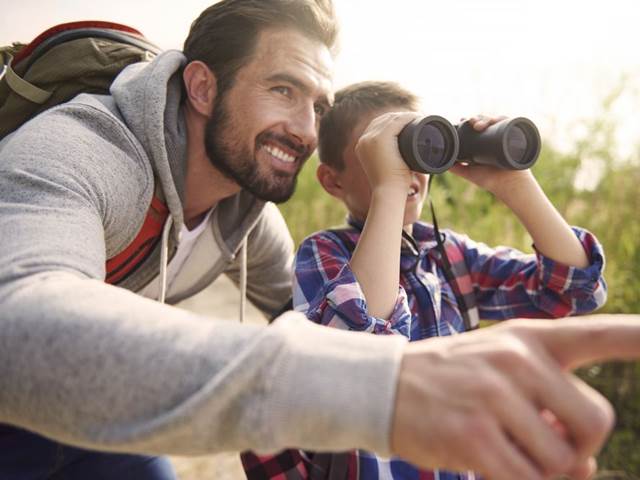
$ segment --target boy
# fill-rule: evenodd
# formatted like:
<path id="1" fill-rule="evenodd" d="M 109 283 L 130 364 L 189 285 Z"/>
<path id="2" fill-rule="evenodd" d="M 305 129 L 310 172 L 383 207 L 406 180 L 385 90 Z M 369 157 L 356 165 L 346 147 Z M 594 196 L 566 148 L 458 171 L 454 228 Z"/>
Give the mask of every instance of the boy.
<path id="1" fill-rule="evenodd" d="M 348 87 L 336 93 L 334 106 L 323 118 L 320 126 L 318 179 L 325 190 L 347 206 L 349 228 L 315 233 L 303 242 L 296 257 L 293 306 L 315 322 L 338 328 L 375 333 L 405 335 L 410 341 L 462 332 L 465 328 L 454 290 L 447 279 L 436 245 L 434 227 L 419 220 L 428 185 L 428 175 L 411 172 L 400 157 L 396 138 L 404 126 L 418 116 L 416 97 L 393 83 L 365 82 Z M 491 249 L 451 230 L 444 232 L 446 249 L 453 261 L 463 261 L 468 271 L 480 318 L 500 320 L 517 317 L 558 317 L 589 312 L 601 306 L 606 298 L 606 286 L 602 276 L 604 261 L 601 246 L 591 234 L 581 229 L 571 229 L 545 196 L 530 171 L 508 171 L 490 167 L 455 165 L 451 170 L 492 193 L 510 207 L 530 233 L 535 245 L 536 255 L 529 255 L 507 248 Z M 424 472 L 398 459 L 382 459 L 364 451 L 336 454 L 323 454 L 289 451 L 269 459 L 243 459 L 249 478 L 273 478 L 275 463 L 292 478 L 425 479 L 446 479 L 475 478 L 473 473 Z M 478 117 L 470 120 L 476 130 L 484 129 L 495 120 Z M 259 473 L 259 463 L 270 466 Z"/>

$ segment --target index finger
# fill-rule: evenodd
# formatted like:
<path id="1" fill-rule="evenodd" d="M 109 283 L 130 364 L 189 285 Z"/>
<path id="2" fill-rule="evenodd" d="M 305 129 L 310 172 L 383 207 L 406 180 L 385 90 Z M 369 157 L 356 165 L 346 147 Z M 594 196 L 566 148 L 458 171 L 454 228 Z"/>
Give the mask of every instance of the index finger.
<path id="1" fill-rule="evenodd" d="M 640 315 L 614 314 L 616 315 L 591 315 L 552 321 L 549 329 L 541 325 L 538 338 L 549 353 L 564 370 L 572 370 L 578 367 L 599 361 L 636 359 L 640 358 Z"/>

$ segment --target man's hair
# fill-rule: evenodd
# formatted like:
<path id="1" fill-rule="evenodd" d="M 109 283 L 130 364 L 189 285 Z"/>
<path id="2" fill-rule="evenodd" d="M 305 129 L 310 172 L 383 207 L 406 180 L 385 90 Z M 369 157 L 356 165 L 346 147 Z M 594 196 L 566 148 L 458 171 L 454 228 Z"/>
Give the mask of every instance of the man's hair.
<path id="1" fill-rule="evenodd" d="M 375 82 L 370 81 L 353 84 L 336 92 L 333 107 L 322 117 L 319 130 L 318 153 L 320 161 L 338 170 L 342 170 L 344 166 L 343 154 L 353 131 L 357 124 L 363 116 L 380 110 L 392 107 L 414 111 L 418 109 L 419 101 L 416 96 L 396 83 L 390 82 Z"/>
<path id="2" fill-rule="evenodd" d="M 218 92 L 223 93 L 232 86 L 237 71 L 249 61 L 255 50 L 258 36 L 263 30 L 271 28 L 295 28 L 305 36 L 320 41 L 332 51 L 337 37 L 337 24 L 332 0 L 223 0 L 209 7 L 192 23 L 189 34 L 184 43 L 183 52 L 189 62 L 197 60 L 204 62 L 216 75 Z"/>

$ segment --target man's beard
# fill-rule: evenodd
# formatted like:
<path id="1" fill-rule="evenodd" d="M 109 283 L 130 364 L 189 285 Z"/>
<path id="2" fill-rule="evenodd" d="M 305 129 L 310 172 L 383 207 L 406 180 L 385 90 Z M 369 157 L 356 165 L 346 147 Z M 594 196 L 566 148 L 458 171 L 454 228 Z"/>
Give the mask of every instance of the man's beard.
<path id="1" fill-rule="evenodd" d="M 262 173 L 259 165 L 247 146 L 238 138 L 242 129 L 232 123 L 225 101 L 224 95 L 214 108 L 205 128 L 205 148 L 211 164 L 240 186 L 262 200 L 282 203 L 289 199 L 295 190 L 298 171 L 292 175 L 274 171 L 270 177 Z M 288 146 L 298 153 L 298 161 L 303 163 L 310 154 L 306 148 L 292 144 L 289 139 L 267 132 L 262 132 L 255 141 L 256 148 L 264 143 L 267 138 L 273 138 Z"/>

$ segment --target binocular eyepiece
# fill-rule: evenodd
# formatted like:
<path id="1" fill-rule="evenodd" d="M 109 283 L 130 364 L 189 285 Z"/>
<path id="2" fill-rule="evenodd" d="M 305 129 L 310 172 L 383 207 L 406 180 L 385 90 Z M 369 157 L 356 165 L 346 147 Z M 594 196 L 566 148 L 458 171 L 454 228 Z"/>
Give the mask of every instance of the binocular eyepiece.
<path id="1" fill-rule="evenodd" d="M 441 173 L 449 169 L 457 161 L 473 164 L 481 164 L 494 166 L 505 169 L 520 170 L 530 168 L 536 161 L 540 152 L 541 140 L 537 127 L 529 119 L 522 117 L 502 120 L 490 126 L 482 132 L 477 132 L 467 121 L 455 126 L 442 117 L 433 115 L 412 121 L 403 128 L 398 137 L 399 150 L 404 161 L 412 170 L 424 173 Z"/>

